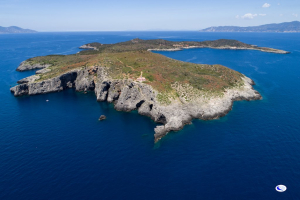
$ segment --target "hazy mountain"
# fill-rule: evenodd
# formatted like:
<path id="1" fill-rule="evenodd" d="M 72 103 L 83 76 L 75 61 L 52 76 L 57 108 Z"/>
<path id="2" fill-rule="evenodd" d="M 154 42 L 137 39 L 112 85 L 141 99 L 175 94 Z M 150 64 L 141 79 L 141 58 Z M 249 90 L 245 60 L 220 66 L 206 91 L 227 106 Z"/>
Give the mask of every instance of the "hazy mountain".
<path id="1" fill-rule="evenodd" d="M 23 29 L 19 27 L 15 26 L 5 27 L 0 26 L 0 34 L 4 34 L 17 33 L 33 33 L 38 32 L 33 30 L 27 29 Z"/>
<path id="2" fill-rule="evenodd" d="M 258 26 L 243 27 L 233 26 L 226 26 L 210 27 L 205 29 L 199 30 L 202 32 L 300 32 L 300 22 L 298 21 L 294 21 L 292 22 L 287 22 L 276 24 L 269 24 Z"/>

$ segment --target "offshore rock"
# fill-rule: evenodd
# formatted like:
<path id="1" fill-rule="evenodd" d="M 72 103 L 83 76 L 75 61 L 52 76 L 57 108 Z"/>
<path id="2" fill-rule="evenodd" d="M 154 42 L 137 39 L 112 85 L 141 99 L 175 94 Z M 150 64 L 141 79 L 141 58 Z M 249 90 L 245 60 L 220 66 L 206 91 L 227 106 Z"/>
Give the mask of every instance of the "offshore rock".
<path id="1" fill-rule="evenodd" d="M 99 118 L 99 121 L 105 120 L 106 118 L 106 116 L 105 115 L 101 115 Z"/>

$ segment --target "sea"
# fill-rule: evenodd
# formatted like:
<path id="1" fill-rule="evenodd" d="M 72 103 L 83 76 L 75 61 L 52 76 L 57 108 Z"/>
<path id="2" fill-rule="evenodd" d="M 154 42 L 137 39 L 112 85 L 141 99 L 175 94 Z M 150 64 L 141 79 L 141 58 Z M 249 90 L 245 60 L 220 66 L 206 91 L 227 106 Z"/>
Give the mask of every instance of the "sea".
<path id="1" fill-rule="evenodd" d="M 129 199 L 148 200 L 230 199 L 250 199 L 254 200 L 267 199 L 300 199 L 300 33 L 207 33 L 194 31 L 186 32 L 156 32 L 73 32 L 21 34 L 0 34 L 0 196 L 0 200 L 55 200 L 62 199 L 81 200 L 90 199 L 109 200 L 113 199 L 122 200 Z M 275 54 L 251 50 L 191 49 L 173 52 L 156 52 L 171 58 L 193 63 L 210 64 L 220 64 L 242 73 L 254 80 L 256 84 L 254 88 L 261 93 L 264 99 L 257 101 L 243 101 L 235 102 L 232 111 L 224 117 L 210 121 L 194 120 L 180 131 L 170 133 L 157 143 L 154 143 L 154 129 L 157 124 L 149 118 L 140 115 L 135 111 L 127 113 L 114 110 L 113 105 L 106 102 L 97 102 L 94 93 L 83 94 L 70 89 L 62 92 L 31 96 L 15 97 L 10 92 L 10 87 L 15 86 L 17 80 L 33 75 L 35 71 L 19 72 L 15 70 L 21 62 L 32 57 L 53 54 L 73 54 L 80 51 L 79 46 L 90 42 L 113 43 L 130 40 L 135 38 L 146 39 L 163 39 L 175 41 L 199 41 L 221 39 L 235 39 L 246 43 L 290 51 L 292 54 Z M 287 187 L 286 192 L 276 192 L 275 187 L 281 184 Z M 99 115 L 107 115 L 106 121 L 98 121 Z"/>

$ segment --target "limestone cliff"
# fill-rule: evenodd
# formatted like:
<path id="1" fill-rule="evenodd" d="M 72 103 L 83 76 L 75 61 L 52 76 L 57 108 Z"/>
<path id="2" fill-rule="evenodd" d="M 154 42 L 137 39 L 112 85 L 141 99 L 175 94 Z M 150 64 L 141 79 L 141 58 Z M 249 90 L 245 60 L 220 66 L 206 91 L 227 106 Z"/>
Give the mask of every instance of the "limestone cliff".
<path id="1" fill-rule="evenodd" d="M 163 124 L 156 127 L 154 137 L 155 143 L 169 132 L 179 130 L 196 118 L 206 120 L 215 119 L 226 115 L 232 108 L 233 101 L 242 100 L 254 100 L 261 99 L 261 95 L 251 87 L 255 83 L 250 79 L 244 76 L 242 78 L 243 83 L 242 85 L 227 89 L 220 95 L 210 96 L 204 94 L 197 94 L 185 91 L 192 91 L 185 88 L 194 89 L 189 85 L 183 85 L 179 83 L 175 83 L 171 86 L 178 92 L 179 97 L 174 99 L 170 99 L 171 103 L 167 105 L 162 103 L 158 99 L 159 92 L 149 85 L 144 83 L 137 82 L 131 79 L 113 79 L 108 75 L 107 68 L 100 66 L 92 66 L 79 69 L 75 69 L 56 77 L 45 80 L 39 80 L 39 75 L 34 75 L 19 81 L 20 85 L 10 88 L 11 92 L 16 96 L 41 94 L 60 91 L 70 88 L 74 88 L 78 91 L 94 91 L 98 101 L 107 101 L 114 104 L 115 110 L 128 112 L 134 110 L 138 110 L 138 113 L 149 117 L 156 122 Z M 26 68 L 31 70 L 31 67 Z"/>

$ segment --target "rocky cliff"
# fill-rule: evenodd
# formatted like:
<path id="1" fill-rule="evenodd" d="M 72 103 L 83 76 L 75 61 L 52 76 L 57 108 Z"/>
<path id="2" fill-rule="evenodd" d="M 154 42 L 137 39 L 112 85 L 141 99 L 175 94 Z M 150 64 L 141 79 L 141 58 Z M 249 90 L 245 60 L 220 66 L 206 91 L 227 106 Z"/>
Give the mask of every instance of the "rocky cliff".
<path id="1" fill-rule="evenodd" d="M 170 131 L 176 131 L 182 129 L 185 125 L 190 123 L 194 119 L 200 119 L 207 120 L 219 118 L 227 114 L 232 108 L 233 101 L 242 100 L 254 100 L 261 99 L 261 95 L 251 87 L 255 83 L 250 79 L 244 76 L 242 78 L 243 84 L 224 90 L 221 95 L 214 95 L 210 96 L 203 93 L 198 94 L 187 92 L 193 90 L 192 86 L 175 83 L 172 86 L 179 94 L 178 98 L 172 99 L 168 105 L 161 103 L 158 99 L 159 92 L 147 84 L 138 82 L 131 79 L 113 79 L 108 75 L 107 68 L 100 66 L 93 66 L 73 70 L 50 79 L 44 80 L 39 80 L 40 75 L 36 75 L 20 80 L 18 85 L 10 89 L 15 96 L 43 94 L 45 93 L 61 91 L 70 88 L 74 88 L 78 91 L 94 91 L 98 101 L 107 101 L 114 104 L 115 110 L 128 112 L 134 110 L 138 110 L 138 113 L 149 117 L 156 122 L 162 124 L 155 128 L 154 140 L 157 142 Z M 41 68 L 45 68 L 34 66 L 27 66 L 26 69 Z"/>

